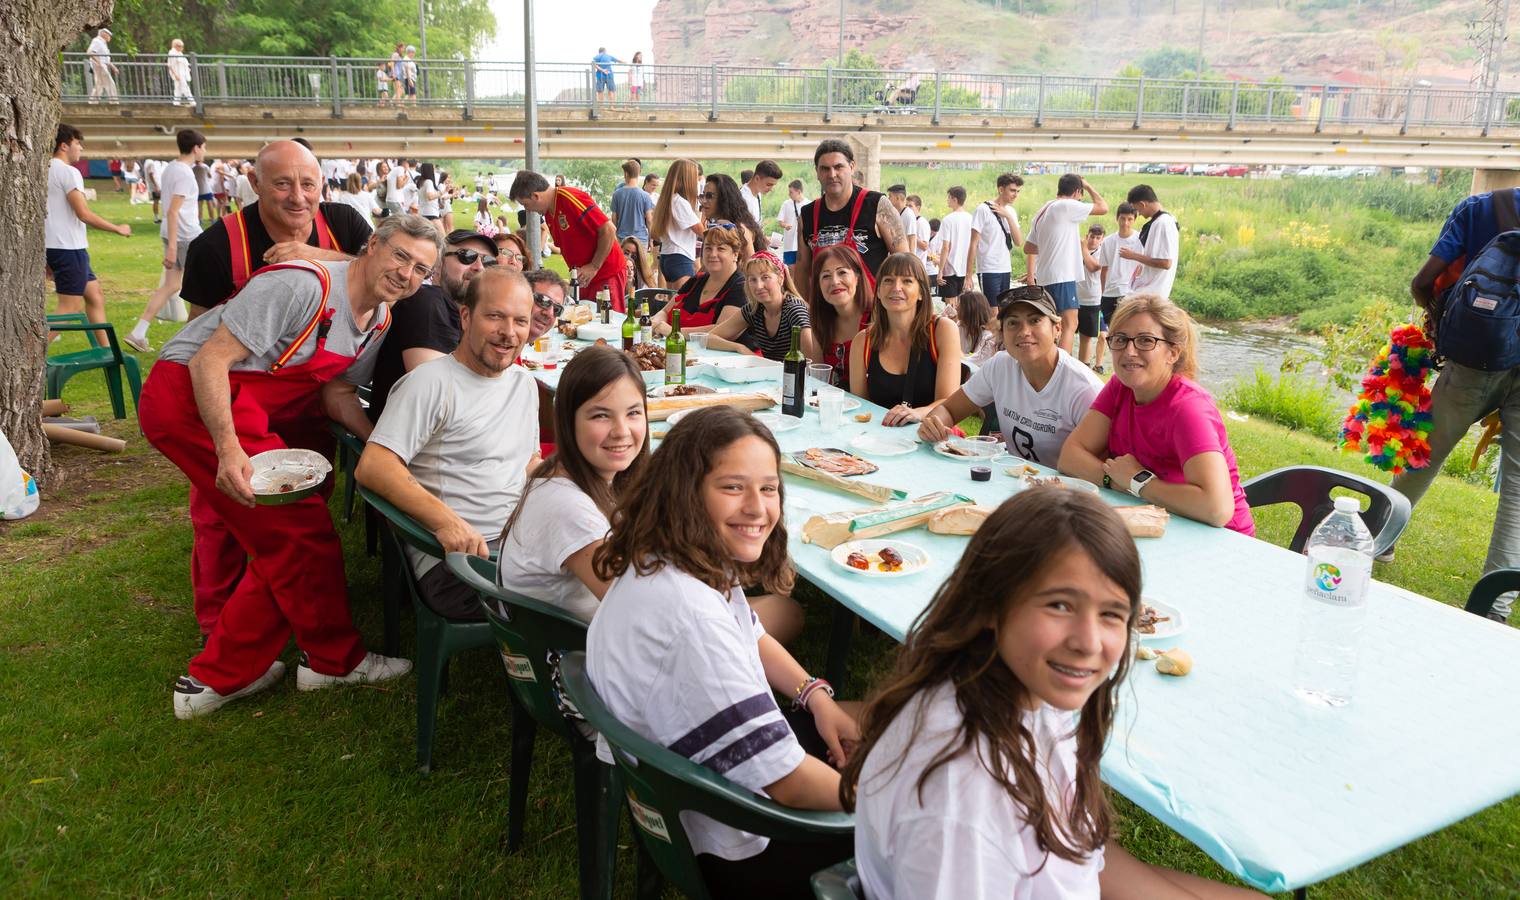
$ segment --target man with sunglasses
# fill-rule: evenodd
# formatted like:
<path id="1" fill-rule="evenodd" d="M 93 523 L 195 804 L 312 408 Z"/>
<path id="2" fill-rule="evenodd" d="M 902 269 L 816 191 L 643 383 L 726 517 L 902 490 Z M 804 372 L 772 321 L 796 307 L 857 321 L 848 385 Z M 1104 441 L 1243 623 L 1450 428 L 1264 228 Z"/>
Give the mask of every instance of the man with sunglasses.
<path id="1" fill-rule="evenodd" d="M 436 228 L 418 216 L 386 218 L 353 262 L 290 261 L 261 271 L 232 299 L 193 321 L 163 347 L 142 392 L 139 408 L 140 427 L 149 442 L 185 472 L 195 490 L 190 507 L 196 542 L 192 558 L 197 618 L 209 632 L 205 647 L 174 686 L 173 707 L 177 719 L 209 714 L 231 700 L 263 690 L 279 680 L 286 666 L 277 659 L 293 633 L 302 654 L 296 685 L 302 691 L 401 677 L 411 663 L 367 652 L 350 616 L 342 549 L 327 507 L 332 480 L 311 496 L 277 505 L 257 505 L 251 458 L 265 451 L 296 448 L 331 451 L 330 422 L 335 420 L 364 439 L 372 432 L 355 393 L 367 381 L 390 320 L 390 305 L 407 297 L 433 271 L 441 248 Z M 213 609 L 203 605 L 202 588 L 223 585 Z M 230 535 L 230 552 L 221 544 Z"/>
<path id="2" fill-rule="evenodd" d="M 391 388 L 405 374 L 423 363 L 453 352 L 459 343 L 461 332 L 460 304 L 470 281 L 482 271 L 497 264 L 495 243 L 492 239 L 471 230 L 458 229 L 447 235 L 441 260 L 429 282 L 419 286 L 415 293 L 394 308 L 394 323 L 377 359 L 372 383 L 370 404 L 366 412 L 371 422 L 377 422 L 385 408 Z"/>

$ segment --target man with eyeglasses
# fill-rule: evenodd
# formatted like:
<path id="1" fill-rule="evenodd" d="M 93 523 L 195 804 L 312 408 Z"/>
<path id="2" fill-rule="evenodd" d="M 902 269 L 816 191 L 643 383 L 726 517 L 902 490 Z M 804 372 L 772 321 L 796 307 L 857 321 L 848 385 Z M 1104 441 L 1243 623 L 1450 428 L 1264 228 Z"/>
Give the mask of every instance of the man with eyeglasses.
<path id="1" fill-rule="evenodd" d="M 394 323 L 376 361 L 371 389 L 370 405 L 366 411 L 371 422 L 378 422 L 393 386 L 405 374 L 423 363 L 453 352 L 458 345 L 461 333 L 460 304 L 470 281 L 485 269 L 498 265 L 495 242 L 473 231 L 458 229 L 447 235 L 441 260 L 430 282 L 420 285 L 415 293 L 394 308 Z"/>
<path id="2" fill-rule="evenodd" d="M 401 677 L 411 663 L 367 652 L 350 616 L 341 545 L 327 508 L 331 479 L 318 493 L 287 504 L 257 505 L 253 486 L 251 457 L 275 449 L 332 449 L 327 425 L 334 420 L 364 439 L 373 429 L 358 403 L 356 388 L 368 382 L 390 319 L 389 305 L 411 295 L 437 264 L 442 242 L 431 222 L 413 215 L 385 219 L 354 262 L 291 261 L 261 271 L 233 298 L 190 323 L 163 347 L 142 392 L 138 415 L 145 438 L 187 474 L 193 488 L 191 516 L 196 544 L 192 560 L 198 619 L 210 631 L 204 648 L 176 684 L 172 702 L 176 717 L 186 719 L 210 713 L 230 701 L 265 689 L 280 679 L 286 666 L 277 659 L 293 633 L 302 654 L 296 685 L 302 691 Z M 209 585 L 231 586 L 224 594 L 205 598 L 201 589 Z M 230 552 L 221 545 L 225 535 L 232 537 Z"/>
<path id="3" fill-rule="evenodd" d="M 627 284 L 627 263 L 618 248 L 617 228 L 586 192 L 568 186 L 554 187 L 541 174 L 523 169 L 515 176 L 509 191 L 509 199 L 540 215 L 566 263 L 579 276 L 581 297 L 594 298 L 602 288 L 608 288 L 613 309 L 623 313 Z"/>

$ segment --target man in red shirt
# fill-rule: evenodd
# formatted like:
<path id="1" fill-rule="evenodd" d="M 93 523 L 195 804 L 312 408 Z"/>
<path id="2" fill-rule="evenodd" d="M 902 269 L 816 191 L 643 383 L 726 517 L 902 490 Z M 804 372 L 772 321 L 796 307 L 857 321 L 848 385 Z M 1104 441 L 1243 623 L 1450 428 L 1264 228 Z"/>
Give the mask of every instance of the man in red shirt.
<path id="1" fill-rule="evenodd" d="M 522 170 L 517 173 L 509 190 L 509 199 L 544 217 L 554 242 L 566 262 L 579 277 L 581 298 L 592 299 L 604 287 L 609 290 L 613 309 L 624 312 L 627 277 L 627 261 L 617 247 L 616 227 L 586 192 L 566 186 L 552 187 L 545 177 L 533 171 Z"/>

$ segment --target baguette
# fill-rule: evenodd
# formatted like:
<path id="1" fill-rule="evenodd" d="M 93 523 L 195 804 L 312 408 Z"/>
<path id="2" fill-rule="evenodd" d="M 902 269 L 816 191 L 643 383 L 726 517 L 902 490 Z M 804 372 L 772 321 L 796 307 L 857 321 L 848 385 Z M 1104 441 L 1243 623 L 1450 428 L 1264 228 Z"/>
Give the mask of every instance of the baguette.
<path id="1" fill-rule="evenodd" d="M 710 406 L 725 405 L 751 411 L 765 409 L 776 405 L 776 400 L 768 394 L 756 392 L 754 393 L 718 393 L 650 399 L 647 404 L 647 420 L 652 421 L 663 421 L 673 413 L 688 409 L 692 409 Z"/>
<path id="2" fill-rule="evenodd" d="M 949 492 L 937 492 L 908 500 L 890 503 L 876 509 L 859 509 L 812 516 L 803 526 L 803 543 L 811 543 L 830 550 L 846 541 L 878 537 L 904 530 L 926 523 L 942 510 L 973 505 L 969 498 Z"/>
<path id="3" fill-rule="evenodd" d="M 1115 507 L 1115 511 L 1124 522 L 1131 536 L 1137 538 L 1158 538 L 1164 535 L 1170 516 L 1167 510 L 1155 505 Z"/>

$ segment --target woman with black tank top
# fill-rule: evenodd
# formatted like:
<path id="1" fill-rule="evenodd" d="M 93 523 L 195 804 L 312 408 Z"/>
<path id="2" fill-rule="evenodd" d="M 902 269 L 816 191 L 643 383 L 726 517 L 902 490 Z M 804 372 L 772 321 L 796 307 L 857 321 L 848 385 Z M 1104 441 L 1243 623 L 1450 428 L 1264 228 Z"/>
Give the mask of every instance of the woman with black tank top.
<path id="1" fill-rule="evenodd" d="M 927 275 L 920 261 L 911 252 L 888 255 L 877 275 L 876 300 L 869 328 L 850 341 L 850 391 L 888 409 L 881 424 L 896 427 L 916 423 L 959 388 L 962 356 L 958 328 L 953 320 L 933 316 Z"/>

